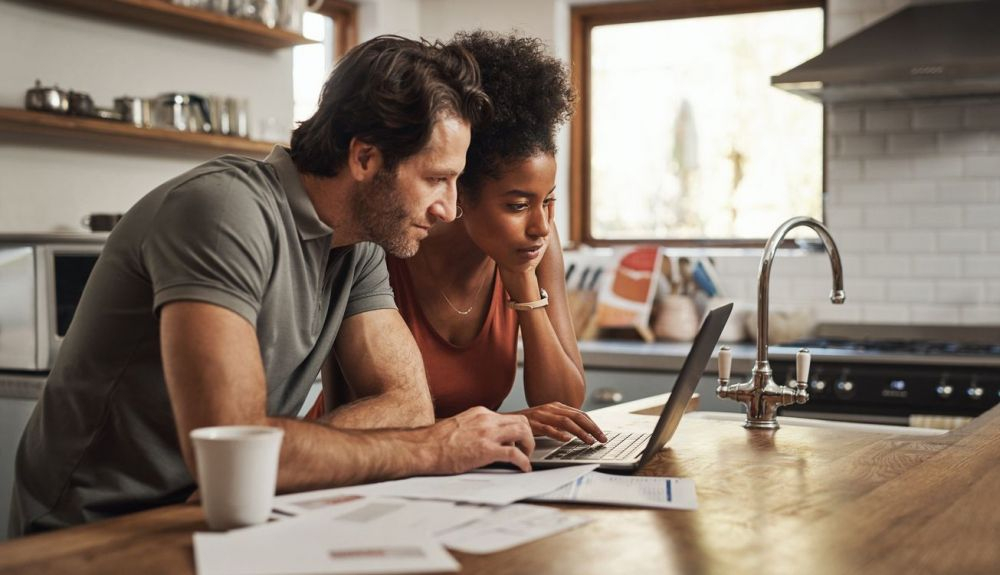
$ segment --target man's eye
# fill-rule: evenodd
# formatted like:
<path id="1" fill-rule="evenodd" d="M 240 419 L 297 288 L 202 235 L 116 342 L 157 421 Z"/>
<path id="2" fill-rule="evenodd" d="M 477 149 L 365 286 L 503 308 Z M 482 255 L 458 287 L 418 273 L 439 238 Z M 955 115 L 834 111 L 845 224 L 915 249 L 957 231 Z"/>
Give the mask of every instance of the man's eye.
<path id="1" fill-rule="evenodd" d="M 553 198 L 547 198 L 543 201 L 543 205 L 547 207 L 548 206 L 556 202 L 556 198 L 552 197 Z"/>
<path id="2" fill-rule="evenodd" d="M 514 204 L 508 204 L 509 209 L 516 212 L 520 212 L 529 208 L 529 204 L 525 203 L 518 203 Z"/>

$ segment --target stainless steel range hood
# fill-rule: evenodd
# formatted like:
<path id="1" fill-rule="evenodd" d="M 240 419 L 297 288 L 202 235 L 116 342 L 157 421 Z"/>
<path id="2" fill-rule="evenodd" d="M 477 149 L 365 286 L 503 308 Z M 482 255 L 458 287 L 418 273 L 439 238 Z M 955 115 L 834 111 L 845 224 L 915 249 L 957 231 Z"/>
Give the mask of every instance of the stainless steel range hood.
<path id="1" fill-rule="evenodd" d="M 1000 0 L 972 1 L 911 5 L 830 47 L 818 56 L 772 79 L 773 86 L 810 98 L 830 102 L 986 95 L 1000 95 Z"/>

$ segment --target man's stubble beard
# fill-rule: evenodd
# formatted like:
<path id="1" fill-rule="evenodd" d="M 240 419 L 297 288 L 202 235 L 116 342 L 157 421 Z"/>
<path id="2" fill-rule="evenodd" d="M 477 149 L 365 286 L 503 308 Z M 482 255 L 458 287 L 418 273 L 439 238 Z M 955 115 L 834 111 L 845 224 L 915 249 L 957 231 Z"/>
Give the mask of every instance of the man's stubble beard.
<path id="1" fill-rule="evenodd" d="M 406 210 L 398 183 L 398 174 L 382 168 L 378 171 L 371 182 L 357 184 L 357 188 L 352 196 L 352 206 L 354 215 L 358 220 L 366 239 L 380 246 L 388 253 L 399 258 L 409 258 L 416 254 L 419 247 L 419 242 L 409 237 L 409 231 L 412 224 L 410 215 Z"/>

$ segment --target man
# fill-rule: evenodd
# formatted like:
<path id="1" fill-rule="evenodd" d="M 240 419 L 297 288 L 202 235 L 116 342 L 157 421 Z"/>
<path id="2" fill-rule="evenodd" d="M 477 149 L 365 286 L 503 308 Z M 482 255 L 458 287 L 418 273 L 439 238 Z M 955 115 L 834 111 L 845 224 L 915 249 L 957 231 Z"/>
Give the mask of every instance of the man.
<path id="1" fill-rule="evenodd" d="M 113 231 L 91 277 L 41 399 L 25 431 L 18 453 L 11 534 L 37 532 L 186 500 L 197 487 L 189 431 L 202 426 L 237 424 L 271 425 L 285 429 L 277 485 L 283 492 L 422 474 L 459 472 L 496 461 L 510 462 L 528 471 L 533 441 L 525 418 L 472 410 L 435 424 L 419 351 L 394 307 L 381 248 L 401 257 L 412 256 L 431 224 L 455 218 L 456 180 L 462 170 L 471 128 L 490 107 L 480 88 L 476 64 L 463 50 L 380 36 L 348 53 L 325 85 L 318 112 L 294 132 L 290 151 L 279 147 L 263 162 L 225 155 L 161 185 L 137 203 Z M 330 349 L 335 348 L 343 371 L 363 397 L 318 424 L 293 419 Z M 347 428 L 422 426 L 418 429 L 362 431 Z"/>

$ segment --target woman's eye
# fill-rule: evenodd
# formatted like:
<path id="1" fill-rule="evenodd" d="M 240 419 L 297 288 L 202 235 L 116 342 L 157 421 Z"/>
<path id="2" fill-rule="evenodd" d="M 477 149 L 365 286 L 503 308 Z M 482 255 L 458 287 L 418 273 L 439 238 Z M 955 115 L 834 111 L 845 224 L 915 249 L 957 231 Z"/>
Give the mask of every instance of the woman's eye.
<path id="1" fill-rule="evenodd" d="M 529 204 L 525 203 L 519 203 L 515 204 L 508 204 L 509 209 L 516 212 L 520 212 L 529 208 Z"/>
<path id="2" fill-rule="evenodd" d="M 554 198 L 547 198 L 543 201 L 543 205 L 547 207 L 548 206 L 556 202 L 556 198 L 552 197 Z"/>

